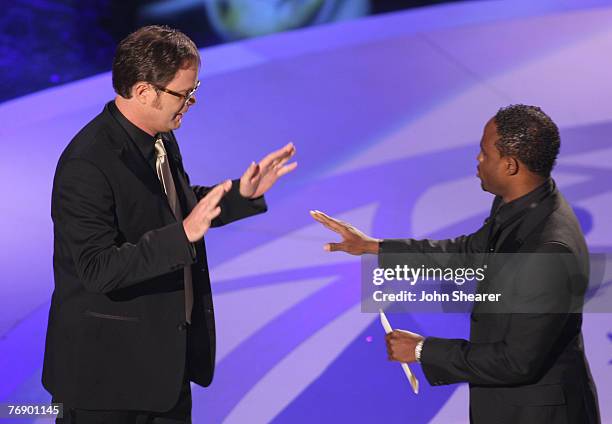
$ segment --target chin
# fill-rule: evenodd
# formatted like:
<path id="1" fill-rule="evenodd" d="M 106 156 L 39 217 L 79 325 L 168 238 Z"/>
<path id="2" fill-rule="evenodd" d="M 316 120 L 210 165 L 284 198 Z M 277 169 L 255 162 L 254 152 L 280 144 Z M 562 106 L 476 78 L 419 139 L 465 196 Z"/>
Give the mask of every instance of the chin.
<path id="1" fill-rule="evenodd" d="M 483 181 L 481 181 L 481 189 L 486 192 L 493 194 L 494 194 L 494 193 L 490 191 Z"/>
<path id="2" fill-rule="evenodd" d="M 180 123 L 172 122 L 167 126 L 165 132 L 169 132 L 177 129 L 180 127 Z"/>

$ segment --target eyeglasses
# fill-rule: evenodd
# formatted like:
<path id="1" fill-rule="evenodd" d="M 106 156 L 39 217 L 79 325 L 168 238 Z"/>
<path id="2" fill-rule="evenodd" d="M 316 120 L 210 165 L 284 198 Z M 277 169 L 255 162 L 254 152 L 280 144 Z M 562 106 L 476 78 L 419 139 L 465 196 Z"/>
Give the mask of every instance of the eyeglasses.
<path id="1" fill-rule="evenodd" d="M 190 103 L 193 99 L 193 97 L 200 85 L 200 81 L 198 80 L 194 88 L 190 90 L 187 94 L 182 94 L 157 85 L 151 83 L 152 86 L 159 90 L 177 97 L 184 99 L 184 103 L 183 103 L 182 107 L 184 107 Z"/>

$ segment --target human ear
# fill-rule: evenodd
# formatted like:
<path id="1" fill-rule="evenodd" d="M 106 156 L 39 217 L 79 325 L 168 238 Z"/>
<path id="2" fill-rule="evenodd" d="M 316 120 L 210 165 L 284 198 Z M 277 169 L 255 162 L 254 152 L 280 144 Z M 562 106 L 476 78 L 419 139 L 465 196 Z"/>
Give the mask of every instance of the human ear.
<path id="1" fill-rule="evenodd" d="M 517 160 L 515 158 L 508 156 L 506 159 L 506 172 L 508 176 L 516 175 L 519 171 L 519 164 Z"/>
<path id="2" fill-rule="evenodd" d="M 151 88 L 149 84 L 145 82 L 137 82 L 132 89 L 132 94 L 135 99 L 141 104 L 146 104 L 151 96 L 152 92 Z"/>

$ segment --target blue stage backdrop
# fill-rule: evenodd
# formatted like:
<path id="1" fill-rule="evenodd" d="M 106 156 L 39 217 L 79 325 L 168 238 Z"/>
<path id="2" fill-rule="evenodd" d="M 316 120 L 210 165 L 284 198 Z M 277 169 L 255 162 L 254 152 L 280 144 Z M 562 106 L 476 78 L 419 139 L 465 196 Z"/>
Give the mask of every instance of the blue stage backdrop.
<path id="1" fill-rule="evenodd" d="M 313 26 L 355 19 L 370 15 L 434 4 L 464 1 L 460 0 L 284 0 L 280 1 L 260 0 L 83 0 L 13 0 L 3 2 L 0 18 L 0 102 L 107 71 L 110 67 L 116 44 L 129 33 L 141 26 L 150 24 L 167 25 L 180 29 L 188 35 L 201 47 Z"/>
<path id="2" fill-rule="evenodd" d="M 580 218 L 592 252 L 612 251 L 612 160 L 610 100 L 612 96 L 612 8 L 597 0 L 545 1 L 516 0 L 511 2 L 465 2 L 384 15 L 204 48 L 198 104 L 190 110 L 177 134 L 191 181 L 210 184 L 239 175 L 248 164 L 272 149 L 294 140 L 298 150 L 299 168 L 268 195 L 269 213 L 223 228 L 212 230 L 206 235 L 218 324 L 218 349 L 216 378 L 210 389 L 193 388 L 194 423 L 465 423 L 468 418 L 467 385 L 429 387 L 418 365 L 413 368 L 422 383 L 421 393 L 413 395 L 398 365 L 387 361 L 383 332 L 375 314 L 360 313 L 360 259 L 322 251 L 322 245 L 335 238 L 309 217 L 309 209 L 321 209 L 381 238 L 406 236 L 440 238 L 469 233 L 481 225 L 492 200 L 475 178 L 476 157 L 483 124 L 502 106 L 514 103 L 539 104 L 561 127 L 562 153 L 553 176 Z M 110 74 L 106 73 L 0 104 L 2 152 L 1 218 L 0 403 L 48 402 L 50 398 L 40 383 L 46 323 L 52 289 L 52 226 L 49 213 L 52 176 L 58 156 L 73 135 L 113 97 Z M 598 388 L 604 422 L 612 422 L 612 322 L 610 314 L 587 314 L 583 320 L 586 349 Z M 396 314 L 389 317 L 394 325 L 426 335 L 466 337 L 470 318 L 460 314 Z"/>

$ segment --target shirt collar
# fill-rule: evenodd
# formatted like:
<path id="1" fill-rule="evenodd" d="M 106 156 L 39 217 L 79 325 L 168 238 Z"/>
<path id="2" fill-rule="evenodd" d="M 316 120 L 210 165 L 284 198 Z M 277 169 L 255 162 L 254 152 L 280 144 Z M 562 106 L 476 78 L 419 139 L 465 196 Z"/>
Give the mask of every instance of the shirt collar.
<path id="1" fill-rule="evenodd" d="M 542 184 L 530 192 L 508 203 L 501 203 L 500 205 L 494 213 L 496 223 L 501 224 L 513 219 L 514 217 L 538 206 L 539 203 L 553 193 L 556 184 L 552 178 L 547 178 Z"/>
<path id="2" fill-rule="evenodd" d="M 116 105 L 114 101 L 110 101 L 109 108 L 112 114 L 127 133 L 130 138 L 136 145 L 143 156 L 148 163 L 155 163 L 155 151 L 154 146 L 157 136 L 152 136 L 135 125 L 122 114 Z"/>

